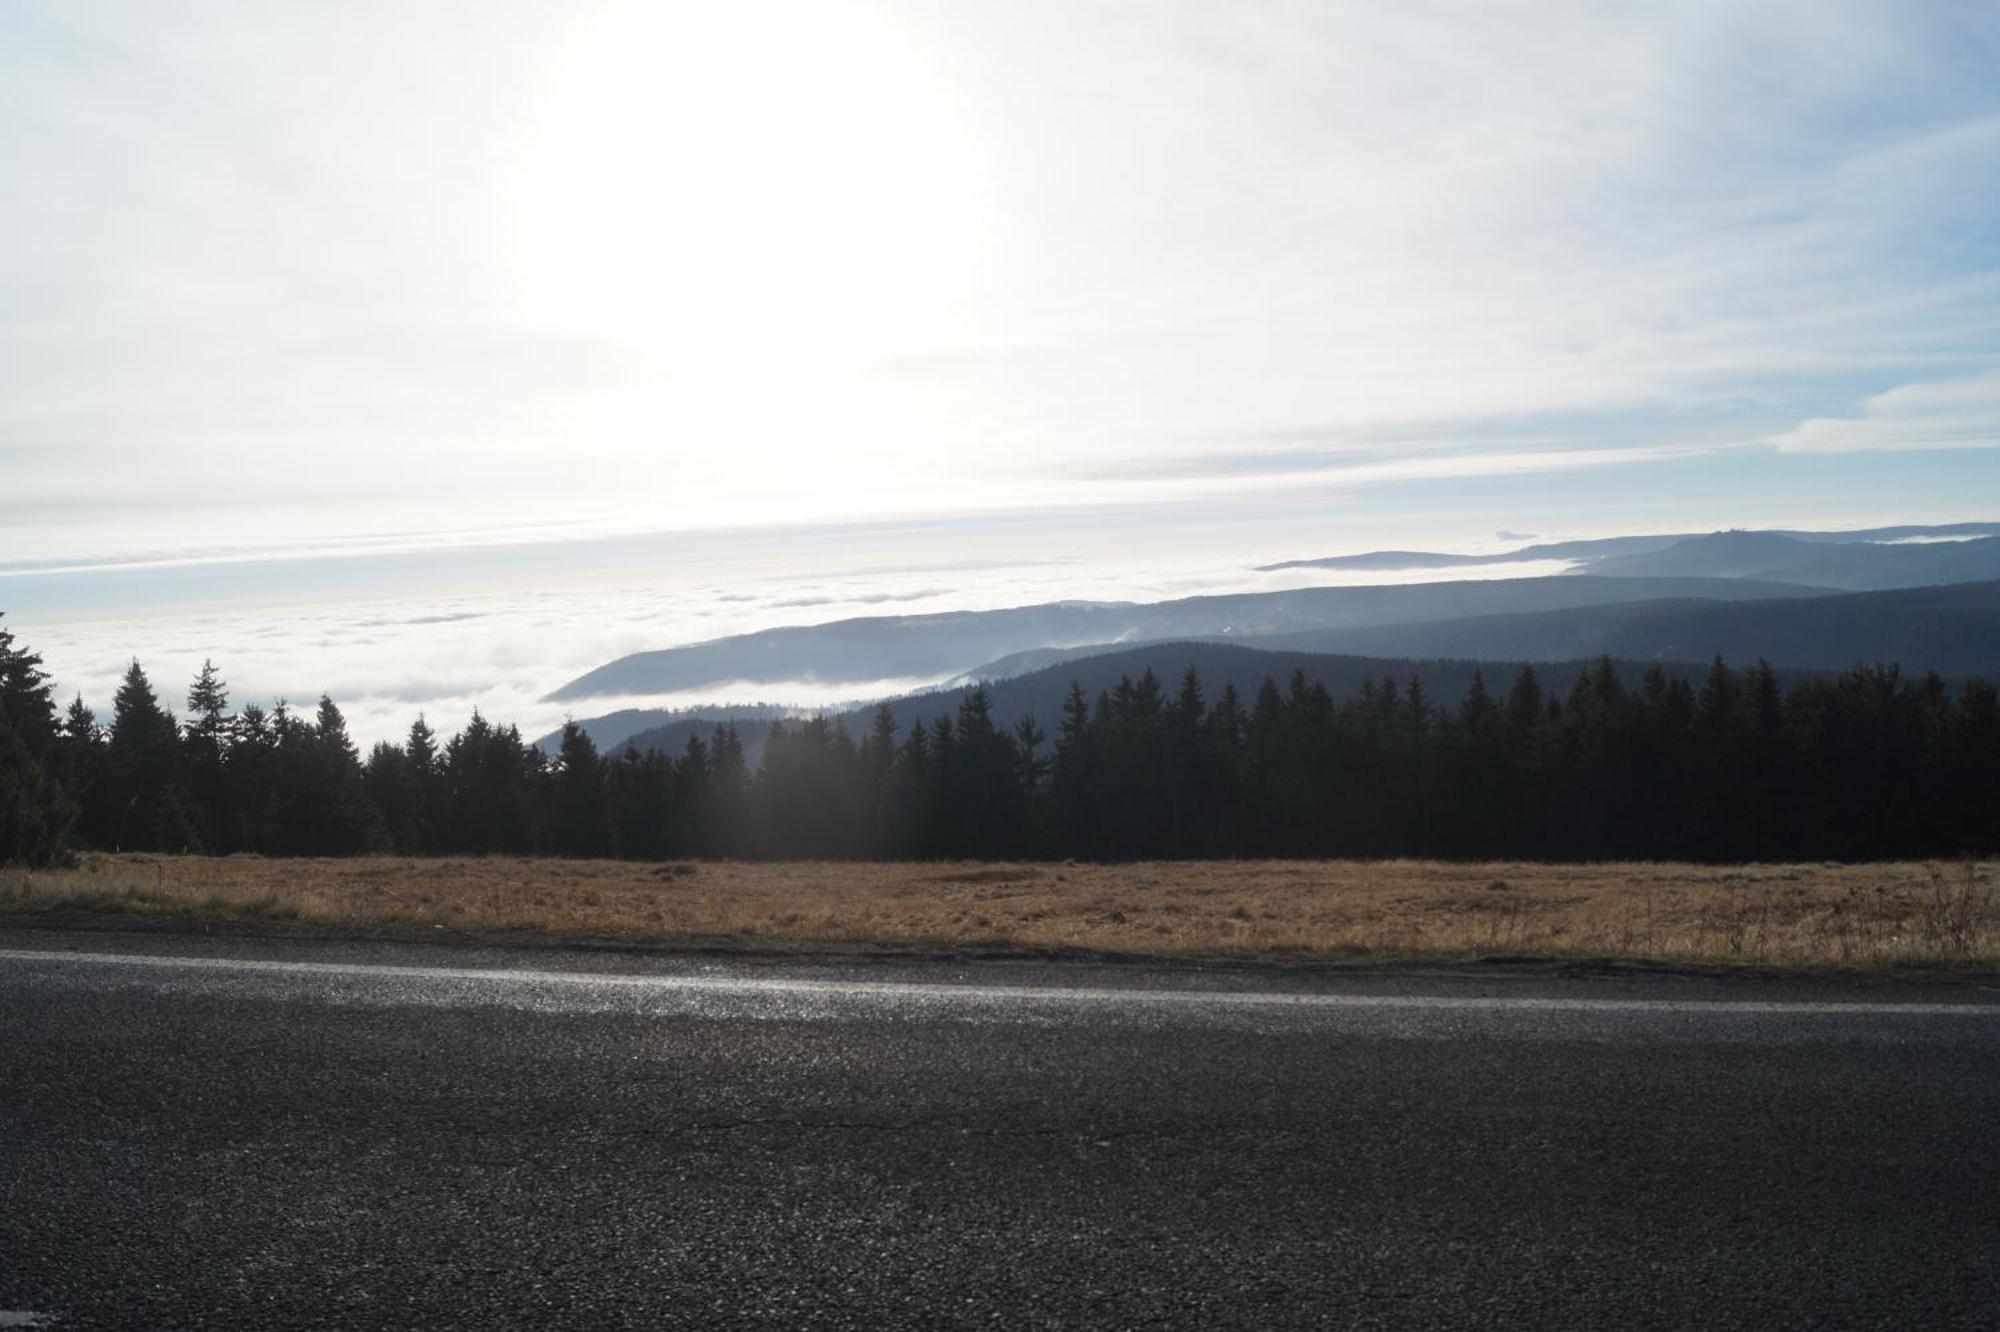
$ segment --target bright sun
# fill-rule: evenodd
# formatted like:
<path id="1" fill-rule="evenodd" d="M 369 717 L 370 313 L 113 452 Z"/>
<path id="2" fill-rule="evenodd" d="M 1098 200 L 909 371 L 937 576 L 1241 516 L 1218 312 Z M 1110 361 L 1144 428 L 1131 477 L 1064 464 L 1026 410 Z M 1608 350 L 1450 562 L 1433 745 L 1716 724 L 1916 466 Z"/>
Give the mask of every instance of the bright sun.
<path id="1" fill-rule="evenodd" d="M 725 4 L 638 4 L 618 10 L 594 29 L 576 52 L 548 121 L 534 207 L 539 265 L 565 318 L 688 366 L 733 367 L 842 363 L 905 350 L 933 330 L 969 248 L 973 217 L 967 156 L 941 94 L 914 51 L 881 23 L 830 0 L 732 0 Z"/>

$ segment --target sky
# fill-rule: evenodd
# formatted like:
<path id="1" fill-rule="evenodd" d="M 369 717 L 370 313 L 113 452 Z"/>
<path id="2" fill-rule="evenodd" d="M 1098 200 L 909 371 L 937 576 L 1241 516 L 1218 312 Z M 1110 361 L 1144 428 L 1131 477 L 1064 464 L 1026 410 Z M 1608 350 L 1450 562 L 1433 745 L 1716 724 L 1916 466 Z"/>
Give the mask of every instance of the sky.
<path id="1" fill-rule="evenodd" d="M 887 606 L 937 608 L 1271 585 L 1254 564 L 1379 547 L 1494 550 L 1503 536 L 1992 519 L 2000 470 L 2000 9 L 1975 3 L 1525 4 L 880 2 L 151 4 L 16 0 L 0 16 L 0 610 L 59 678 L 99 703 L 135 654 L 174 692 L 211 655 L 244 695 L 342 698 L 364 737 L 479 706 L 537 727 L 540 694 L 619 652 Z"/>

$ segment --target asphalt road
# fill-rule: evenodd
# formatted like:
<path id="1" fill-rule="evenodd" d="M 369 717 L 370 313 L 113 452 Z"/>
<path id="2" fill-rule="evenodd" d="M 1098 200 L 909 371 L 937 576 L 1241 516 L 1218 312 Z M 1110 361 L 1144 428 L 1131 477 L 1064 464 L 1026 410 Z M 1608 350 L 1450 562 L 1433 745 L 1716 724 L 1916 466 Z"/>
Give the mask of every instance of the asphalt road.
<path id="1" fill-rule="evenodd" d="M 1006 964 L 819 966 L 17 930 L 0 934 L 0 1323 L 65 1328 L 889 1326 L 1997 1327 L 2000 1317 L 2000 994 L 1979 987 L 1530 976 L 1308 975 Z"/>

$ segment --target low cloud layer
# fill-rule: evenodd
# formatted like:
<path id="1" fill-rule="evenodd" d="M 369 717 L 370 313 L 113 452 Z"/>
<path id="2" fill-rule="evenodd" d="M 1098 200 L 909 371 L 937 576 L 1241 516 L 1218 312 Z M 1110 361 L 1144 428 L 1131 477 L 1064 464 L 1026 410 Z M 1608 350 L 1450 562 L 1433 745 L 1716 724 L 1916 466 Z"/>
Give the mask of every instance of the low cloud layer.
<path id="1" fill-rule="evenodd" d="M 400 735 L 420 711 L 445 730 L 456 730 L 475 708 L 535 736 L 555 728 L 573 708 L 591 716 L 621 707 L 763 702 L 815 708 L 939 683 L 933 679 L 721 685 L 692 693 L 551 704 L 543 696 L 578 675 L 622 655 L 783 625 L 869 616 L 1002 607 L 1068 599 L 1155 601 L 1182 596 L 1324 584 L 1338 577 L 1316 570 L 1261 572 L 1163 528 L 1148 541 L 1127 532 L 1119 550 L 1057 560 L 971 560 L 941 583 L 939 569 L 868 558 L 888 552 L 854 543 L 861 561 L 848 569 L 825 564 L 825 538 L 763 547 L 739 580 L 717 579 L 698 561 L 642 579 L 564 579 L 551 586 L 527 586 L 536 551 L 516 551 L 521 573 L 410 598 L 344 594 L 334 585 L 295 605 L 217 600 L 145 612 L 10 615 L 6 623 L 42 654 L 64 697 L 79 693 L 108 721 L 112 694 L 130 659 L 140 658 L 162 698 L 175 706 L 205 659 L 216 661 L 238 702 L 311 704 L 325 691 L 341 703 L 356 737 L 365 742 Z M 1456 572 L 1410 571 L 1410 579 L 1549 573 L 1560 564 Z M 1395 581 L 1393 571 L 1358 574 L 1344 581 Z"/>

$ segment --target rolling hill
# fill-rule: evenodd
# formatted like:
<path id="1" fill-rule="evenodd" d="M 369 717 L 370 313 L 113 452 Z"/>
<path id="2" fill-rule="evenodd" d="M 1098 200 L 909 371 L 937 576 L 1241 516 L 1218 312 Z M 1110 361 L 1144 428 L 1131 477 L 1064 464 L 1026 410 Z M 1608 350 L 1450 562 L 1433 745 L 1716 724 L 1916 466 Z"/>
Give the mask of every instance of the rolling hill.
<path id="1" fill-rule="evenodd" d="M 1564 609 L 1668 596 L 1735 601 L 1812 595 L 1814 587 L 1743 579 L 1605 578 L 1578 576 L 1327 588 L 1195 597 L 1150 604 L 1059 602 L 1000 610 L 857 618 L 816 625 L 784 627 L 622 657 L 572 680 L 546 696 L 553 702 L 600 696 L 684 693 L 727 686 L 816 682 L 865 686 L 877 681 L 922 678 L 948 679 L 1009 654 L 1038 649 L 1116 642 L 1208 638 L 1247 639 L 1279 634 L 1439 621 L 1456 617 Z"/>

